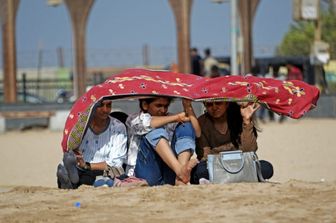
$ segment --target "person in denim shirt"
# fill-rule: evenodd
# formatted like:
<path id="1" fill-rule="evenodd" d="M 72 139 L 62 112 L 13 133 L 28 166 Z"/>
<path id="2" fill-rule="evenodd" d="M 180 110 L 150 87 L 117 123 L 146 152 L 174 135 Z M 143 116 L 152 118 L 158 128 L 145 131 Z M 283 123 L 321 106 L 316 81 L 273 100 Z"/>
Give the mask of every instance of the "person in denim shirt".
<path id="1" fill-rule="evenodd" d="M 135 176 L 146 180 L 150 186 L 157 185 L 169 184 L 173 185 L 178 184 L 185 184 L 189 183 L 191 169 L 196 165 L 198 161 L 194 159 L 190 159 L 195 150 L 195 141 L 196 135 L 200 136 L 200 128 L 191 105 L 191 100 L 183 100 L 184 112 L 176 114 L 168 114 L 168 108 L 172 99 L 168 97 L 151 97 L 153 98 L 140 99 L 139 103 L 141 111 L 137 113 L 129 115 L 126 123 L 128 131 L 129 143 L 128 158 L 126 172 L 129 176 Z"/>

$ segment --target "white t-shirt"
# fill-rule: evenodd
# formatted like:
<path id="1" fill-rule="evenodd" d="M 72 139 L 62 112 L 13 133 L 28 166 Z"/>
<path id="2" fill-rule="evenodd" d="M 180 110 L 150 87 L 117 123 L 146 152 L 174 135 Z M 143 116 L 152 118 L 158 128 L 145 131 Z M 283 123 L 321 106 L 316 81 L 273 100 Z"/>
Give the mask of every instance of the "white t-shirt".
<path id="1" fill-rule="evenodd" d="M 114 118 L 110 117 L 110 122 L 105 131 L 97 135 L 89 127 L 82 140 L 82 142 L 79 148 L 83 155 L 84 162 L 97 163 L 105 161 L 109 166 L 114 167 L 121 167 L 124 162 L 125 162 L 127 154 L 127 136 L 126 129 L 125 125 L 118 120 Z"/>
<path id="2" fill-rule="evenodd" d="M 211 72 L 211 69 L 214 65 L 218 66 L 218 64 L 219 64 L 217 60 L 211 56 L 210 56 L 204 59 L 204 68 L 206 76 L 210 76 Z"/>

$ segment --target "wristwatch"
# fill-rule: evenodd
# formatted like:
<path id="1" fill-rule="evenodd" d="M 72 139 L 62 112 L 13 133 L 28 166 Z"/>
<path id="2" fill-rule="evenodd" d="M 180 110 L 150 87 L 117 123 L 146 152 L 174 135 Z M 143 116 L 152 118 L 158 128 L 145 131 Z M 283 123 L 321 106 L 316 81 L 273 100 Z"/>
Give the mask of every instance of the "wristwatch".
<path id="1" fill-rule="evenodd" d="M 87 170 L 91 170 L 91 166 L 89 162 L 85 162 L 85 164 L 83 168 L 83 169 Z"/>

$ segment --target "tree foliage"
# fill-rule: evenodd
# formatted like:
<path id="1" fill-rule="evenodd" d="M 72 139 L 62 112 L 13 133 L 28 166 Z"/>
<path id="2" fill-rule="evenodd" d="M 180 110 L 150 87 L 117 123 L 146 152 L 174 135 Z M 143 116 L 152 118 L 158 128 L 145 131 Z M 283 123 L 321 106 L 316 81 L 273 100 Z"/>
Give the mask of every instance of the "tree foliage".
<path id="1" fill-rule="evenodd" d="M 336 14 L 332 12 L 331 12 L 324 14 L 322 17 L 322 40 L 326 41 L 330 46 L 330 53 L 331 59 L 336 59 Z"/>
<path id="2" fill-rule="evenodd" d="M 284 37 L 280 45 L 277 50 L 277 55 L 284 56 L 309 56 L 314 39 L 314 33 L 315 29 L 314 27 L 314 23 L 309 21 L 300 21 L 292 24 L 289 30 Z M 322 40 L 330 44 L 330 53 L 331 59 L 336 59 L 336 14 L 331 11 L 322 12 L 321 18 L 322 28 Z"/>

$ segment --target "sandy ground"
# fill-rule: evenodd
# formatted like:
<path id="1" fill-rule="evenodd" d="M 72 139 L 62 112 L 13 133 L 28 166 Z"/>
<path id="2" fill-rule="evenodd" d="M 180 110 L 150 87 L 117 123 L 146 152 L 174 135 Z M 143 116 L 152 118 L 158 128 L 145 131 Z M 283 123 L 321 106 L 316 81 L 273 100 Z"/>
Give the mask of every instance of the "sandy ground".
<path id="1" fill-rule="evenodd" d="M 138 188 L 100 188 L 82 187 L 77 190 L 60 190 L 56 188 L 56 180 L 55 175 L 56 167 L 62 156 L 60 144 L 62 133 L 45 130 L 33 130 L 21 132 L 10 132 L 0 135 L 0 222 L 57 222 L 71 220 L 79 222 L 211 222 L 336 222 L 336 175 L 334 171 L 336 167 L 335 159 L 336 155 L 335 142 L 336 119 L 301 119 L 299 120 L 287 120 L 284 124 L 274 123 L 259 124 L 262 130 L 259 134 L 258 140 L 259 148 L 258 152 L 259 158 L 270 161 L 274 166 L 275 171 L 274 176 L 269 183 L 245 183 L 222 185 L 142 187 Z"/>

